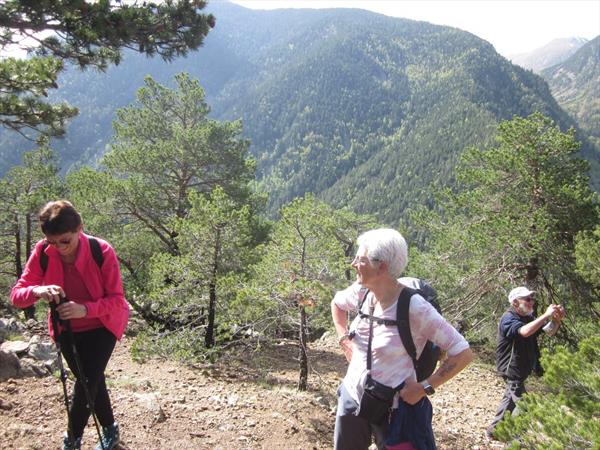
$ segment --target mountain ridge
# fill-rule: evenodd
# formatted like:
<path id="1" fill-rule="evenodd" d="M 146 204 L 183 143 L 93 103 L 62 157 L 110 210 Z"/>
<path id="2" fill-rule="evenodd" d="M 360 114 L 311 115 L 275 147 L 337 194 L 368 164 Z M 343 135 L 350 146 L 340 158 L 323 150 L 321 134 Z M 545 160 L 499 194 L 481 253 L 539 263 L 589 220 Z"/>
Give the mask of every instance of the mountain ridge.
<path id="1" fill-rule="evenodd" d="M 555 39 L 542 46 L 531 51 L 513 55 L 509 55 L 508 59 L 514 63 L 528 69 L 532 70 L 537 73 L 541 72 L 545 69 L 560 63 L 567 59 L 589 41 L 587 39 L 579 37 L 568 37 Z"/>
<path id="2" fill-rule="evenodd" d="M 600 35 L 585 44 L 576 52 L 566 60 L 542 71 L 541 75 L 545 78 L 559 104 L 575 118 L 579 125 L 600 145 Z"/>
<path id="3" fill-rule="evenodd" d="M 125 63 L 102 74 L 67 70 L 61 79 L 61 90 L 54 94 L 56 99 L 65 99 L 81 108 L 81 115 L 69 124 L 67 138 L 55 142 L 67 170 L 99 160 L 110 140 L 114 109 L 128 105 L 147 72 L 160 83 L 171 85 L 174 73 L 185 71 L 200 80 L 212 109 L 211 117 L 220 120 L 243 119 L 244 135 L 252 141 L 251 152 L 257 160 L 259 186 L 268 192 L 270 213 L 295 197 L 310 191 L 338 207 L 347 206 L 391 224 L 398 221 L 407 207 L 432 202 L 427 190 L 432 184 L 451 182 L 453 165 L 464 148 L 471 145 L 482 147 L 492 144 L 497 122 L 538 111 L 550 116 L 565 130 L 576 123 L 559 107 L 542 78 L 506 60 L 486 41 L 458 29 L 352 9 L 254 11 L 235 5 L 217 2 L 210 11 L 217 15 L 217 25 L 199 52 L 169 64 L 130 53 L 125 55 Z M 583 149 L 585 157 L 596 158 L 593 151 Z"/>

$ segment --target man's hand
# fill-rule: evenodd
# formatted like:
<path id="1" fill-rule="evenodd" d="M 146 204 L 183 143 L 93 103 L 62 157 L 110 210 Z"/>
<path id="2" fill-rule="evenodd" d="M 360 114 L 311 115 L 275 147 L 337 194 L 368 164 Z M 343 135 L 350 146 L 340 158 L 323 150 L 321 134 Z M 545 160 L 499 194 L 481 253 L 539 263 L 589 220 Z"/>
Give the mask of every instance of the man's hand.
<path id="1" fill-rule="evenodd" d="M 564 309 L 561 305 L 555 304 L 550 304 L 543 315 L 544 318 L 549 319 L 562 316 Z"/>
<path id="2" fill-rule="evenodd" d="M 555 311 L 552 316 L 552 319 L 560 322 L 561 321 L 563 320 L 566 315 L 566 312 L 563 306 L 561 305 L 557 305 L 558 308 Z"/>

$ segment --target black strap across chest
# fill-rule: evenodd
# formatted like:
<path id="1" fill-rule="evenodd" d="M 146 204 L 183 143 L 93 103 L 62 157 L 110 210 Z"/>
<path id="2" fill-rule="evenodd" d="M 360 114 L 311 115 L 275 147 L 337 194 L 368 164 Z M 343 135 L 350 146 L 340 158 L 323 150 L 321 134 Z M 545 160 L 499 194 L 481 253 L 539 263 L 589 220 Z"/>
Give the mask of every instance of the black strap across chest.
<path id="1" fill-rule="evenodd" d="M 361 319 L 368 319 L 370 323 L 367 362 L 367 369 L 370 370 L 371 362 L 371 351 L 372 329 L 373 323 L 375 322 L 381 325 L 390 326 L 397 326 L 400 338 L 408 354 L 411 358 L 416 368 L 418 364 L 416 348 L 411 334 L 409 316 L 409 309 L 412 296 L 419 291 L 406 287 L 404 287 L 399 295 L 397 303 L 397 313 L 396 320 L 384 319 L 373 315 L 374 306 L 370 304 L 369 314 L 362 313 L 362 308 L 369 292 L 366 288 L 358 307 L 358 313 Z"/>

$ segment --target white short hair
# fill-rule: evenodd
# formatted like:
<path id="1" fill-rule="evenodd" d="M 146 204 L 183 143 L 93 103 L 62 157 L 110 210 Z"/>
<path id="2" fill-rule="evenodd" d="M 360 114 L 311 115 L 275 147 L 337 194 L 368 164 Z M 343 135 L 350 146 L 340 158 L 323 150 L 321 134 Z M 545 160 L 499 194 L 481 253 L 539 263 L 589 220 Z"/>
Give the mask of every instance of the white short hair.
<path id="1" fill-rule="evenodd" d="M 397 278 L 402 274 L 406 267 L 408 262 L 408 253 L 407 244 L 404 238 L 398 231 L 387 228 L 381 228 L 368 231 L 360 235 L 357 240 L 357 246 L 366 248 L 368 259 L 376 261 L 385 261 L 389 267 L 388 272 L 392 277 Z"/>

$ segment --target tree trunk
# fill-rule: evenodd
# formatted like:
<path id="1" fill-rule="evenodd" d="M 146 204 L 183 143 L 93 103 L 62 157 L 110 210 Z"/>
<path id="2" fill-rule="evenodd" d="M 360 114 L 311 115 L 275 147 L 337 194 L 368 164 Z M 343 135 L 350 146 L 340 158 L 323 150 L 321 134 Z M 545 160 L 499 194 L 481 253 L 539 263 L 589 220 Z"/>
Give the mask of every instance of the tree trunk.
<path id="1" fill-rule="evenodd" d="M 31 254 L 32 246 L 33 248 L 32 237 L 32 224 L 31 215 L 28 213 L 26 216 L 25 243 L 26 259 L 27 260 L 28 260 Z"/>
<path id="2" fill-rule="evenodd" d="M 18 217 L 15 213 L 14 220 L 14 228 L 13 228 L 15 247 L 15 272 L 17 279 L 21 276 L 23 271 L 22 260 L 21 234 L 20 232 Z"/>
<path id="3" fill-rule="evenodd" d="M 539 261 L 537 257 L 531 257 L 528 262 L 526 268 L 525 280 L 525 284 L 529 289 L 534 291 L 539 292 Z M 534 313 L 537 317 L 538 313 L 538 307 L 540 306 L 538 300 L 534 304 Z"/>
<path id="4" fill-rule="evenodd" d="M 215 311 L 216 307 L 216 290 L 218 267 L 218 262 L 220 250 L 220 246 L 221 226 L 216 226 L 216 236 L 213 256 L 211 277 L 209 285 L 209 298 L 208 319 L 205 337 L 205 347 L 210 348 L 214 346 Z"/>
<path id="5" fill-rule="evenodd" d="M 298 390 L 302 391 L 306 391 L 308 386 L 308 367 L 307 344 L 307 314 L 304 306 L 300 306 L 300 320 L 299 341 L 300 345 L 299 354 L 299 362 L 300 368 Z"/>
<path id="6" fill-rule="evenodd" d="M 17 214 L 15 214 L 14 219 L 15 259 L 15 271 L 17 279 L 19 279 L 23 272 L 22 255 L 22 248 L 21 231 L 19 225 L 19 219 Z M 28 307 L 23 310 L 25 320 L 34 319 L 35 317 L 35 306 L 33 305 Z M 30 253 L 30 249 L 26 247 L 26 258 L 28 259 Z M 27 216 L 28 220 L 30 218 Z"/>
<path id="7" fill-rule="evenodd" d="M 525 284 L 531 289 L 537 289 L 539 282 L 538 278 L 539 276 L 539 261 L 537 257 L 531 257 L 528 262 L 526 269 Z"/>
<path id="8" fill-rule="evenodd" d="M 354 246 L 352 242 L 351 242 L 347 244 L 346 245 L 344 249 L 344 256 L 349 259 L 352 255 Z M 352 268 L 348 267 L 345 271 L 345 276 L 348 281 L 351 281 L 353 278 L 354 272 Z"/>

